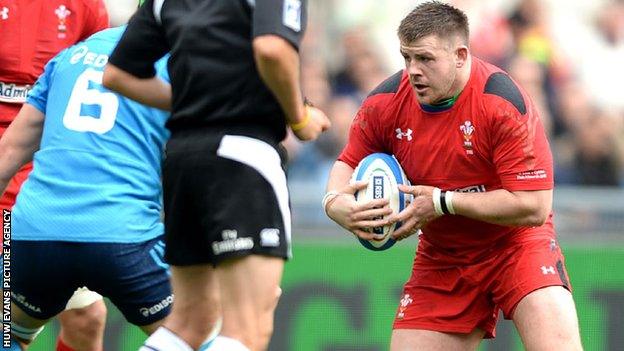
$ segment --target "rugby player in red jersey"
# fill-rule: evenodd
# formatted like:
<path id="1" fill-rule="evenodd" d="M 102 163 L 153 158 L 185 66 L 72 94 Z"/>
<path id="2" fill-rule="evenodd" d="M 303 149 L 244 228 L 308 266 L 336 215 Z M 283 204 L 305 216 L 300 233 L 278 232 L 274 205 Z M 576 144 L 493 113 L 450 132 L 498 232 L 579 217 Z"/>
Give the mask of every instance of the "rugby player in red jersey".
<path id="1" fill-rule="evenodd" d="M 493 337 L 499 310 L 514 323 L 527 350 L 582 350 L 577 317 L 562 253 L 557 242 L 552 220 L 553 168 L 551 152 L 538 114 L 529 97 L 504 71 L 471 55 L 468 46 L 468 20 L 463 12 L 449 5 L 433 1 L 419 5 L 401 21 L 398 33 L 406 68 L 392 76 L 375 89 L 363 103 L 352 124 L 348 142 L 331 171 L 324 205 L 329 217 L 362 239 L 373 238 L 365 229 L 402 220 L 403 226 L 392 235 L 398 241 L 422 229 L 410 279 L 405 285 L 393 326 L 391 350 L 475 350 L 483 338 Z M 399 186 L 401 190 L 415 195 L 413 201 L 402 213 L 392 214 L 386 200 L 376 200 L 363 204 L 356 203 L 352 194 L 364 184 L 348 184 L 353 170 L 362 158 L 373 152 L 385 152 L 395 155 L 414 186 Z"/>
<path id="2" fill-rule="evenodd" d="M 2 136 L 21 108 L 30 89 L 42 72 L 46 63 L 60 51 L 88 37 L 92 34 L 108 27 L 108 16 L 103 0 L 1 0 L 0 5 L 0 70 L 0 136 Z M 106 308 L 96 293 L 80 291 L 67 311 L 58 316 L 62 327 L 57 346 L 59 350 L 68 351 L 74 350 L 68 344 L 79 350 L 100 350 L 102 345 Z M 0 199 L 0 209 L 9 209 L 13 207 L 18 191 L 32 169 L 32 163 L 28 163 L 11 180 L 5 192 Z M 27 338 L 35 332 L 26 328 L 22 336 Z"/>

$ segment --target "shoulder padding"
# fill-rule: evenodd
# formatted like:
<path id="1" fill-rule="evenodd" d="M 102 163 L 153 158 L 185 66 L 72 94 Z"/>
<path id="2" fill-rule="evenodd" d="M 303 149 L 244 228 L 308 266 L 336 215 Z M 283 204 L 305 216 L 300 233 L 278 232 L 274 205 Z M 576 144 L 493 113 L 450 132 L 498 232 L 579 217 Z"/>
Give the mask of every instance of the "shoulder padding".
<path id="1" fill-rule="evenodd" d="M 388 93 L 396 93 L 398 90 L 403 72 L 403 70 L 401 70 L 396 73 L 388 78 L 375 88 L 368 96 L 369 97 L 379 94 Z"/>
<path id="2" fill-rule="evenodd" d="M 523 115 L 527 112 L 526 104 L 519 88 L 506 73 L 500 72 L 496 72 L 489 76 L 484 89 L 484 94 L 489 94 L 496 95 L 508 101 Z"/>

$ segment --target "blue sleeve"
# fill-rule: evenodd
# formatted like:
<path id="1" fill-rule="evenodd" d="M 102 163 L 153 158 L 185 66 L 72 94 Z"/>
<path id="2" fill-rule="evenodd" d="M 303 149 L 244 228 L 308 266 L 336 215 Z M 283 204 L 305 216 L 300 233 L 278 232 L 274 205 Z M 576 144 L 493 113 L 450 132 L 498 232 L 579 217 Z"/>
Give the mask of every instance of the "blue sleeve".
<path id="1" fill-rule="evenodd" d="M 164 56 L 155 63 L 155 68 L 157 76 L 167 82 L 170 83 L 170 78 L 168 72 L 168 61 L 170 54 L 167 54 Z"/>
<path id="2" fill-rule="evenodd" d="M 53 79 L 55 68 L 57 64 L 68 50 L 69 49 L 65 49 L 48 62 L 45 67 L 43 72 L 38 79 L 33 87 L 28 94 L 26 102 L 45 114 L 49 89 Z"/>

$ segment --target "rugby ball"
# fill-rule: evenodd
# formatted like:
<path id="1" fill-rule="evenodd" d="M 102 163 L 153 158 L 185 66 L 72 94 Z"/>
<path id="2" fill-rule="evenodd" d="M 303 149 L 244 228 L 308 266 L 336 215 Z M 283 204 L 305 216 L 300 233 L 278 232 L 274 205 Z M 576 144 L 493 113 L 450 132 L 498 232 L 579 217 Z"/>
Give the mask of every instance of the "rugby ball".
<path id="1" fill-rule="evenodd" d="M 402 184 L 409 185 L 409 181 L 396 158 L 388 154 L 382 153 L 373 153 L 362 159 L 354 171 L 352 177 L 352 181 L 368 181 L 367 188 L 359 191 L 354 194 L 357 202 L 368 202 L 375 199 L 388 199 L 390 207 L 394 213 L 398 213 L 404 209 L 411 201 L 411 194 L 406 194 L 399 191 L 398 184 Z M 400 221 L 392 224 L 381 227 L 370 228 L 369 231 L 380 236 L 372 240 L 365 240 L 358 238 L 361 244 L 368 249 L 376 251 L 386 250 L 395 244 L 395 240 L 391 239 L 391 234 L 401 226 Z"/>

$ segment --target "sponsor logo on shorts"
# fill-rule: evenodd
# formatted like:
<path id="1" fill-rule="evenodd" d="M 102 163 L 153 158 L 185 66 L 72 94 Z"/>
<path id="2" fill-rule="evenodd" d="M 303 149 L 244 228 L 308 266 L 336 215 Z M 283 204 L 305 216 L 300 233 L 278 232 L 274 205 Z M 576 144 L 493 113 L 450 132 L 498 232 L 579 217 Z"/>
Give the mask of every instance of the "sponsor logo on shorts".
<path id="1" fill-rule="evenodd" d="M 13 103 L 25 103 L 28 93 L 32 87 L 31 85 L 23 85 L 11 84 L 0 82 L 0 102 Z"/>
<path id="2" fill-rule="evenodd" d="M 150 307 L 143 307 L 139 309 L 139 311 L 144 317 L 148 317 L 157 313 L 161 311 L 173 303 L 174 296 L 175 295 L 171 294 L 156 304 Z"/>
<path id="3" fill-rule="evenodd" d="M 544 275 L 551 274 L 555 275 L 555 268 L 552 266 L 540 266 L 541 270 Z"/>
<path id="4" fill-rule="evenodd" d="M 248 237 L 240 238 L 237 237 L 237 230 L 223 230 L 222 235 L 223 241 L 217 241 L 212 244 L 213 251 L 215 255 L 219 255 L 223 253 L 239 251 L 248 250 L 253 248 L 254 244 L 253 239 Z"/>
<path id="5" fill-rule="evenodd" d="M 0 9 L 0 18 L 3 20 L 7 20 L 9 17 L 9 8 L 5 7 L 2 7 L 1 11 Z"/>
<path id="6" fill-rule="evenodd" d="M 22 306 L 35 312 L 41 313 L 41 308 L 30 303 L 26 300 L 25 296 L 20 294 L 15 293 L 11 293 L 13 299 L 14 299 L 22 305 Z"/>
<path id="7" fill-rule="evenodd" d="M 398 320 L 399 319 L 403 319 L 405 311 L 409 305 L 413 302 L 413 299 L 411 299 L 410 294 L 405 294 L 401 300 L 400 301 L 399 311 L 397 315 Z"/>
<path id="8" fill-rule="evenodd" d="M 550 251 L 555 251 L 557 247 L 557 243 L 555 239 L 551 239 L 550 242 L 550 246 L 549 244 Z"/>
<path id="9" fill-rule="evenodd" d="M 280 240 L 279 236 L 280 230 L 276 228 L 264 228 L 260 233 L 261 246 L 268 247 L 275 247 L 279 246 L 280 242 Z"/>

